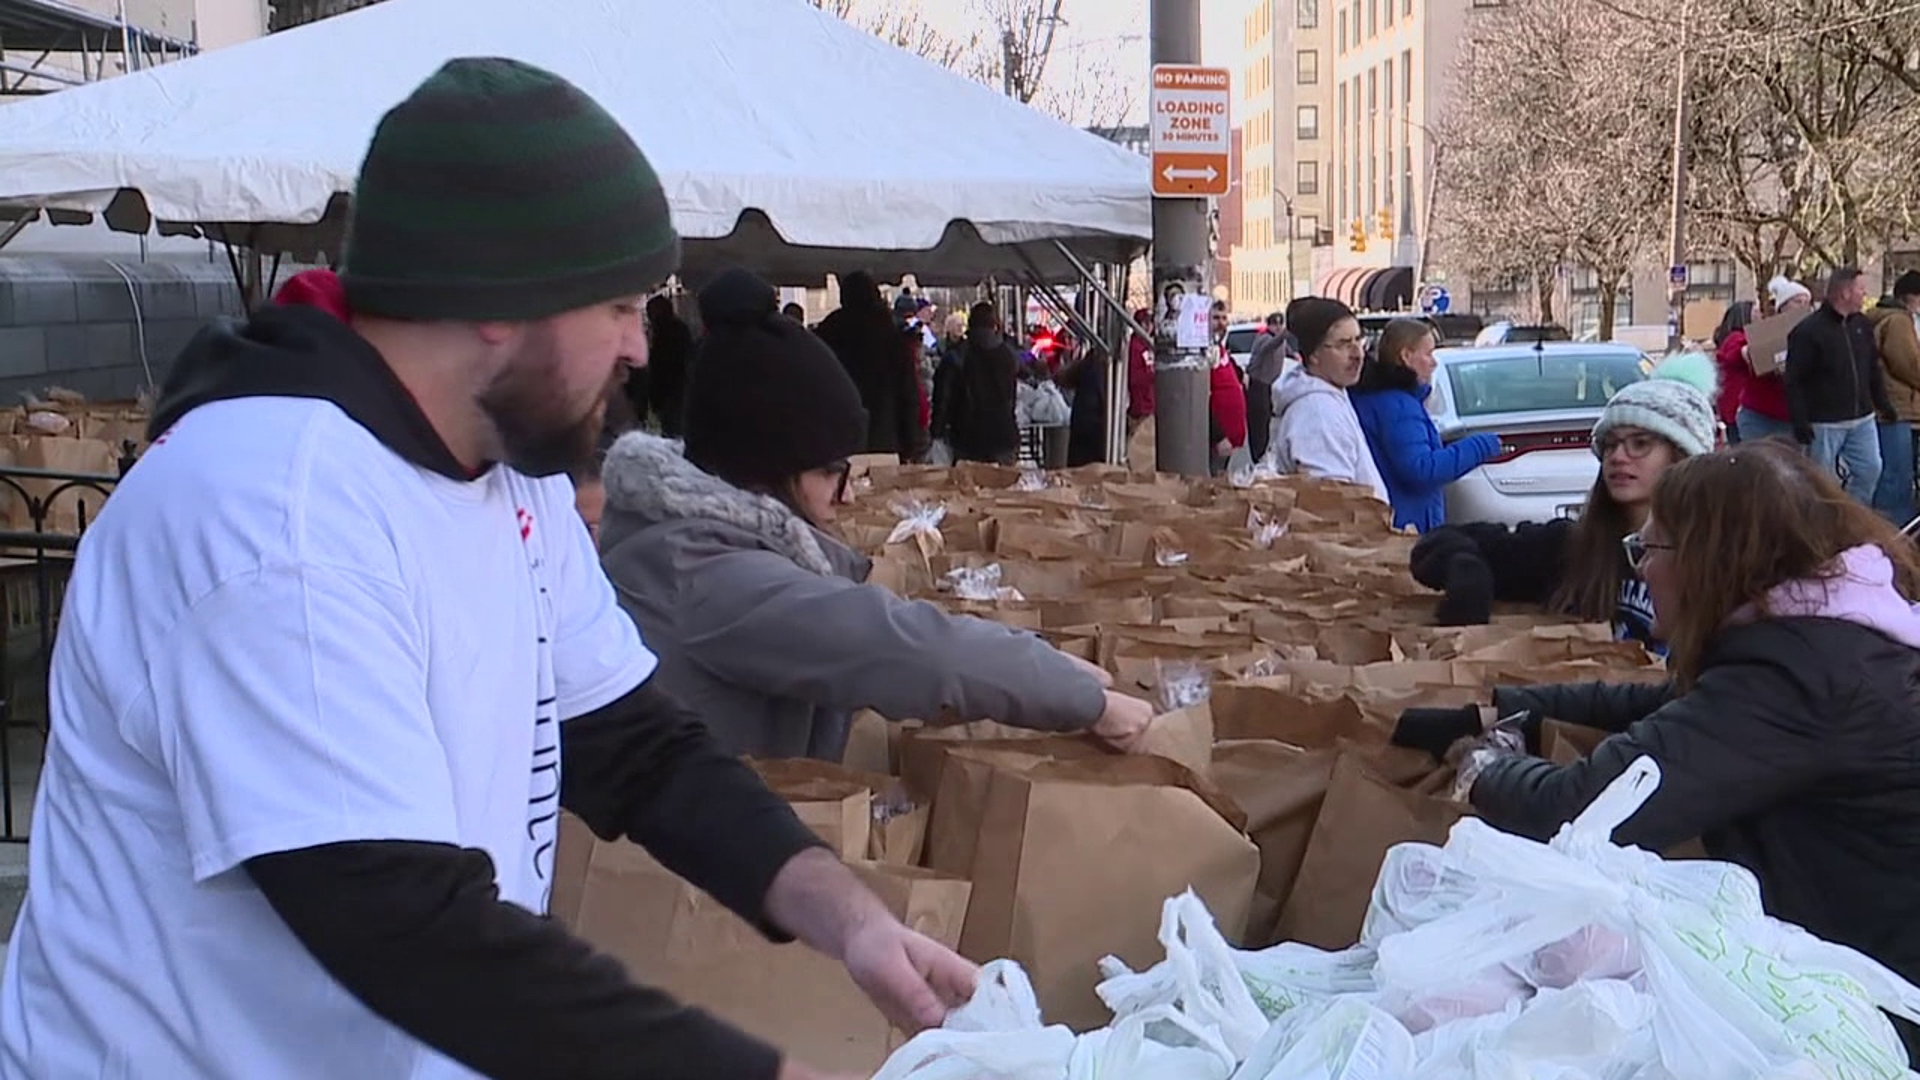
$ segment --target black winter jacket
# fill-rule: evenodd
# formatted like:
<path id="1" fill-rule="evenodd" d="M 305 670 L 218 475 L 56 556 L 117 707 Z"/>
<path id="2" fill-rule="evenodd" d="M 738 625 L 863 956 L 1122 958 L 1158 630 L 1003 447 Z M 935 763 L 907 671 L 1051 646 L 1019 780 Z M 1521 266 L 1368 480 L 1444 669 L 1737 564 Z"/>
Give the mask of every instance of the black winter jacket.
<path id="1" fill-rule="evenodd" d="M 1873 957 L 1910 981 L 1920 982 L 1920 934 L 1914 933 L 1914 913 L 1920 910 L 1920 653 L 1866 626 L 1827 618 L 1782 618 L 1729 627 L 1711 645 L 1694 688 L 1682 696 L 1665 686 L 1587 684 L 1500 689 L 1493 702 L 1502 715 L 1521 711 L 1614 732 L 1587 759 L 1565 766 L 1522 756 L 1491 763 L 1475 783 L 1470 800 L 1489 824 L 1543 841 L 1572 819 L 1643 753 L 1660 765 L 1662 784 L 1641 810 L 1617 831 L 1616 842 L 1659 851 L 1698 836 L 1710 857 L 1744 866 L 1758 877 L 1767 913 Z"/>
<path id="2" fill-rule="evenodd" d="M 1446 592 L 1436 617 L 1442 625 L 1475 625 L 1490 622 L 1492 602 L 1550 606 L 1568 571 L 1568 548 L 1574 522 L 1570 520 L 1522 524 L 1510 529 L 1494 522 L 1442 526 L 1420 537 L 1409 558 L 1412 576 L 1423 585 Z M 1617 639 L 1639 641 L 1658 653 L 1663 647 L 1653 639 L 1651 598 L 1644 582 L 1623 567 L 1621 591 L 1612 619 Z"/>
<path id="3" fill-rule="evenodd" d="M 825 317 L 816 333 L 832 348 L 857 387 L 870 419 L 866 452 L 900 454 L 905 461 L 917 459 L 926 451 L 927 433 L 919 424 L 919 377 L 904 337 L 884 310 L 851 309 L 844 307 Z"/>
<path id="4" fill-rule="evenodd" d="M 1872 322 L 1864 314 L 1842 316 L 1824 305 L 1807 316 L 1790 332 L 1783 381 L 1796 438 L 1804 444 L 1812 440 L 1812 424 L 1853 421 L 1877 413 L 1888 417 L 1895 414 L 1886 386 Z"/>
<path id="5" fill-rule="evenodd" d="M 956 460 L 1012 464 L 1019 450 L 1019 434 L 1015 418 L 1019 360 L 1001 332 L 982 328 L 969 331 L 964 343 L 952 348 L 936 370 L 932 405 L 934 434 L 949 441 Z"/>

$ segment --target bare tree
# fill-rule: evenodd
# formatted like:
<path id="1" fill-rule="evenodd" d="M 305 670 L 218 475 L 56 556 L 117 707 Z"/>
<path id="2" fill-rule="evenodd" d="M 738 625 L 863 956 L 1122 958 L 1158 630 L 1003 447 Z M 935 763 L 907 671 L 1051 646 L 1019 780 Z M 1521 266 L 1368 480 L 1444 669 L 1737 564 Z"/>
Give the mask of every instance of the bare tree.
<path id="1" fill-rule="evenodd" d="M 1439 187 L 1448 209 L 1440 244 L 1451 259 L 1480 280 L 1531 281 L 1539 292 L 1543 319 L 1552 317 L 1552 283 L 1560 266 L 1572 262 L 1593 270 L 1600 303 L 1600 336 L 1612 336 L 1618 293 L 1636 262 L 1649 250 L 1669 184 L 1661 129 L 1672 121 L 1671 86 L 1656 79 L 1622 79 L 1616 56 L 1670 56 L 1672 48 L 1619 15 L 1581 0 L 1517 0 L 1484 13 L 1462 54 L 1452 101 L 1435 133 L 1440 145 Z"/>
<path id="2" fill-rule="evenodd" d="M 1033 103 L 1043 89 L 1059 30 L 1065 25 L 1064 0 L 976 0 L 978 15 L 993 37 L 991 44 L 998 48 L 989 65 L 989 76 L 1001 81 L 1013 97 L 1024 103 Z"/>
<path id="3" fill-rule="evenodd" d="M 1871 247 L 1914 230 L 1920 214 L 1912 167 L 1920 141 L 1911 118 L 1920 101 L 1920 7 L 1912 0 L 1865 6 L 1853 0 L 1688 0 L 1678 7 L 1638 1 L 1645 10 L 1631 13 L 1678 31 L 1675 19 L 1686 18 L 1695 36 L 1710 36 L 1711 44 L 1696 53 L 1691 84 L 1694 122 L 1686 143 L 1693 174 L 1689 207 L 1704 232 L 1762 278 L 1785 267 L 1801 270 L 1858 262 Z M 1628 0 L 1604 0 L 1612 7 Z"/>
<path id="4" fill-rule="evenodd" d="M 1057 70 L 1032 103 L 1036 107 L 1076 127 L 1104 130 L 1121 126 L 1132 116 L 1144 84 L 1109 55 L 1096 54 L 1090 49 L 1082 51 L 1068 74 Z"/>
<path id="5" fill-rule="evenodd" d="M 859 0 L 808 0 L 812 5 L 900 48 L 971 78 L 983 79 L 988 70 L 988 62 L 978 30 L 956 34 L 943 29 L 928 20 L 918 4 L 866 4 Z"/>

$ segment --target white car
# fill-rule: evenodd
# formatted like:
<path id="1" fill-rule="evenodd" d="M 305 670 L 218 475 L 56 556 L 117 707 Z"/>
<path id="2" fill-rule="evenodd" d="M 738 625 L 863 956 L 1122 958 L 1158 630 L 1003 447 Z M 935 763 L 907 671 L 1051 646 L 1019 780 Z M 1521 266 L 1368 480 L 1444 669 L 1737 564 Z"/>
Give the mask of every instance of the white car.
<path id="1" fill-rule="evenodd" d="M 1494 433 L 1501 439 L 1502 453 L 1446 488 L 1446 518 L 1450 523 L 1497 522 L 1511 525 L 1579 516 L 1600 470 L 1589 436 L 1610 396 L 1625 385 L 1646 379 L 1654 363 L 1646 353 L 1628 344 L 1543 343 L 1443 349 L 1436 353 L 1438 368 L 1427 406 L 1444 441 L 1450 443 L 1477 433 Z"/>
<path id="2" fill-rule="evenodd" d="M 1264 322 L 1243 322 L 1231 324 L 1227 331 L 1226 342 L 1229 355 L 1243 372 L 1248 368 L 1253 349 L 1265 327 Z"/>

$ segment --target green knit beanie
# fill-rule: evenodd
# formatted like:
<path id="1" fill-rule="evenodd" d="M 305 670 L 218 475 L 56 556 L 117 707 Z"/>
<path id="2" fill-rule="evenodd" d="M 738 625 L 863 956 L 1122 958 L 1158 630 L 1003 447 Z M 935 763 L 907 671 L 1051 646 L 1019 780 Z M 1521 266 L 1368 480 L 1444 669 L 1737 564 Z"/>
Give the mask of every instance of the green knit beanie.
<path id="1" fill-rule="evenodd" d="M 633 139 L 596 101 L 558 75 L 506 58 L 461 58 L 449 62 L 382 118 L 361 168 L 344 245 L 342 276 L 349 306 L 357 312 L 406 320 L 509 321 L 535 320 L 654 289 L 678 268 L 680 243 L 659 178 Z"/>

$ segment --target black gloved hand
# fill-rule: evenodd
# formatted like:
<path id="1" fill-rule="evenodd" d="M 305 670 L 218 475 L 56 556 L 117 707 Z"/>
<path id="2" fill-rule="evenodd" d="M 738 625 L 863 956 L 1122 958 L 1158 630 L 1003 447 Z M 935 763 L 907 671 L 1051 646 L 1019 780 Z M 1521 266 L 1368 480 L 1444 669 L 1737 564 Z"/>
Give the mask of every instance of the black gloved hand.
<path id="1" fill-rule="evenodd" d="M 1437 625 L 1450 627 L 1488 624 L 1495 592 L 1491 566 L 1476 553 L 1455 555 L 1446 565 L 1444 577 L 1445 596 L 1436 607 Z"/>
<path id="2" fill-rule="evenodd" d="M 1458 708 L 1409 708 L 1401 713 L 1391 738 L 1394 745 L 1427 751 L 1435 760 L 1444 760 L 1447 751 L 1458 739 L 1478 736 L 1482 731 L 1481 708 L 1470 705 Z"/>

